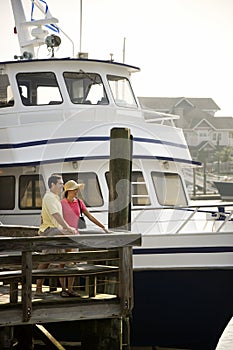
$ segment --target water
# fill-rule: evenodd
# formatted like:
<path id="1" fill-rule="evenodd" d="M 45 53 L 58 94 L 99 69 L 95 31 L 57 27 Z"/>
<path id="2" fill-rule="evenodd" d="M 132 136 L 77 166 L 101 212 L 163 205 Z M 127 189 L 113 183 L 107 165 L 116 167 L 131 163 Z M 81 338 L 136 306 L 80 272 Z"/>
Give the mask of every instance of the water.
<path id="1" fill-rule="evenodd" d="M 217 345 L 216 350 L 232 350 L 233 348 L 233 317 L 232 317 L 222 334 Z"/>

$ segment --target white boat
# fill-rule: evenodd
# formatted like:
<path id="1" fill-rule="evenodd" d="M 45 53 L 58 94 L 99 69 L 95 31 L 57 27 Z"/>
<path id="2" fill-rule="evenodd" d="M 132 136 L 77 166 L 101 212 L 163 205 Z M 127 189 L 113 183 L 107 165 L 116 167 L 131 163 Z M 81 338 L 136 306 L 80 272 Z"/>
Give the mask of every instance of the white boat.
<path id="1" fill-rule="evenodd" d="M 132 198 L 131 231 L 142 233 L 142 246 L 133 249 L 135 303 L 132 320 L 132 346 L 160 346 L 210 350 L 214 349 L 225 325 L 233 314 L 233 243 L 232 204 L 219 202 L 196 206 L 189 200 L 182 169 L 199 165 L 191 159 L 182 130 L 174 126 L 174 116 L 141 109 L 130 83 L 131 74 L 138 72 L 140 68 L 122 63 L 84 58 L 54 58 L 54 50 L 60 43 L 59 34 L 51 34 L 45 25 L 53 24 L 57 30 L 58 21 L 49 14 L 44 18 L 27 22 L 21 0 L 11 0 L 17 29 L 21 53 L 15 61 L 0 62 L 0 221 L 4 224 L 40 225 L 41 199 L 47 187 L 47 180 L 51 173 L 62 173 L 64 180 L 73 179 L 86 184 L 82 197 L 90 211 L 107 226 L 108 222 L 108 201 L 109 195 L 107 179 L 109 168 L 110 134 L 112 128 L 129 128 L 133 138 L 132 175 Z M 45 43 L 51 52 L 51 58 L 38 58 L 35 54 L 37 46 Z M 90 222 L 87 229 L 95 229 Z"/>
<path id="2" fill-rule="evenodd" d="M 227 201 L 233 201 L 233 183 L 232 179 L 230 180 L 219 181 L 214 181 L 214 185 L 215 185 L 220 195 L 222 200 Z"/>

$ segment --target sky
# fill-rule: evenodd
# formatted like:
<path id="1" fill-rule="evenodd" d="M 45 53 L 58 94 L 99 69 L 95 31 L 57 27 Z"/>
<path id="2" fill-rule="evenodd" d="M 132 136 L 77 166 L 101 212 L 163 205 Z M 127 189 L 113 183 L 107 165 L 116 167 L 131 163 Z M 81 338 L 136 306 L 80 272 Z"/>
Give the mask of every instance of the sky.
<path id="1" fill-rule="evenodd" d="M 132 80 L 133 87 L 137 96 L 160 97 L 189 97 L 212 98 L 221 110 L 217 115 L 228 116 L 233 116 L 233 0 L 88 0 L 82 0 L 82 31 L 81 52 L 88 52 L 90 59 L 109 59 L 112 53 L 114 61 L 123 62 L 123 46 L 125 41 L 125 63 L 139 67 L 142 71 L 133 75 Z M 59 27 L 73 40 L 75 56 L 80 50 L 80 0 L 46 0 L 47 4 L 52 15 L 59 19 Z M 13 33 L 14 19 L 9 0 L 0 0 L 0 61 L 13 59 L 14 55 L 20 53 L 17 44 L 17 36 Z M 58 58 L 72 56 L 72 43 L 61 34 L 62 43 L 59 49 L 55 54 Z M 26 18 L 30 18 L 31 0 L 22 0 L 26 11 Z"/>

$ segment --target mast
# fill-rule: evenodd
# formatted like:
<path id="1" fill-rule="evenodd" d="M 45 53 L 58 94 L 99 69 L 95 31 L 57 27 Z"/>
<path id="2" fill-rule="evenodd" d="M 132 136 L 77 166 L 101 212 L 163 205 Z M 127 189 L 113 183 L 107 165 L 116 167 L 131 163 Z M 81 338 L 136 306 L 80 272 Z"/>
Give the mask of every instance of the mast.
<path id="1" fill-rule="evenodd" d="M 15 24 L 17 32 L 21 55 L 23 55 L 18 58 L 25 59 L 29 59 L 35 57 L 35 47 L 42 45 L 47 44 L 47 46 L 52 48 L 60 44 L 59 40 L 56 40 L 58 37 L 54 35 L 49 36 L 47 40 L 48 31 L 41 27 L 45 26 L 49 27 L 58 23 L 58 19 L 52 17 L 47 7 L 45 13 L 40 4 L 37 0 L 31 0 L 32 4 L 37 6 L 42 13 L 43 11 L 44 19 L 26 21 L 25 13 L 22 4 L 22 0 L 11 0 L 11 4 L 15 21 Z"/>
<path id="2" fill-rule="evenodd" d="M 32 54 L 33 58 L 34 56 L 34 46 L 31 41 L 32 41 L 28 26 L 25 26 L 26 20 L 25 14 L 24 11 L 21 0 L 11 0 L 11 4 L 15 21 L 15 26 L 17 31 L 18 39 L 20 47 L 21 54 L 22 54 L 26 51 Z"/>

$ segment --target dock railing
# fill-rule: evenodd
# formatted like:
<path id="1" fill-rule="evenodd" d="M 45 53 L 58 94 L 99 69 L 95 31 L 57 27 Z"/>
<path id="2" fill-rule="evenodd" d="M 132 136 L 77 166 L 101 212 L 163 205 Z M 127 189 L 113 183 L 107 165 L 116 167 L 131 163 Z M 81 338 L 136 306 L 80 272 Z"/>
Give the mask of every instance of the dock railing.
<path id="1" fill-rule="evenodd" d="M 133 295 L 132 246 L 141 246 L 141 235 L 127 232 L 107 233 L 88 231 L 81 235 L 47 237 L 37 236 L 37 229 L 29 227 L 0 225 L 0 282 L 5 285 L 9 285 L 9 299 L 0 302 L 0 326 L 9 326 L 41 323 L 89 319 L 95 318 L 99 319 L 103 318 L 122 317 L 129 315 L 133 307 Z M 88 282 L 81 298 L 61 298 L 58 292 L 54 291 L 55 298 L 48 298 L 41 300 L 34 298 L 32 287 L 33 282 L 38 278 L 46 279 L 72 276 L 79 278 L 84 277 Z M 76 252 L 53 253 L 45 254 L 41 251 L 45 249 L 80 249 Z M 37 270 L 38 263 L 51 262 L 49 269 Z M 76 263 L 71 267 L 59 268 L 55 265 L 62 263 L 67 264 Z M 87 306 L 91 303 L 92 307 Z"/>

